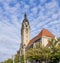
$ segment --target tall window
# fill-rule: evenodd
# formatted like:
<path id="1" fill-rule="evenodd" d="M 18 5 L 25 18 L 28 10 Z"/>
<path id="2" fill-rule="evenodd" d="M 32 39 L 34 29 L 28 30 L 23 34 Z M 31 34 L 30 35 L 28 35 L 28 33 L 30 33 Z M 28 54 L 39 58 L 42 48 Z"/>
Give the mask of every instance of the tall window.
<path id="1" fill-rule="evenodd" d="M 28 28 L 26 28 L 26 33 L 28 33 Z"/>

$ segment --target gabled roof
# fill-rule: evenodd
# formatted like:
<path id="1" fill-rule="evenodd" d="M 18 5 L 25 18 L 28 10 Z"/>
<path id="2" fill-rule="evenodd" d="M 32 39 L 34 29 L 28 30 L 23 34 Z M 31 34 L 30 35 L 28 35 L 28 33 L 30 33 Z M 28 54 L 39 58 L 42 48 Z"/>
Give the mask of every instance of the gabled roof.
<path id="1" fill-rule="evenodd" d="M 54 38 L 55 36 L 50 32 L 46 29 L 44 29 L 38 34 L 40 37 L 44 36 Z"/>
<path id="2" fill-rule="evenodd" d="M 43 29 L 39 34 L 32 39 L 30 41 L 27 46 L 29 46 L 35 42 L 35 41 L 44 36 L 54 38 L 55 36 L 50 32 L 46 29 Z"/>

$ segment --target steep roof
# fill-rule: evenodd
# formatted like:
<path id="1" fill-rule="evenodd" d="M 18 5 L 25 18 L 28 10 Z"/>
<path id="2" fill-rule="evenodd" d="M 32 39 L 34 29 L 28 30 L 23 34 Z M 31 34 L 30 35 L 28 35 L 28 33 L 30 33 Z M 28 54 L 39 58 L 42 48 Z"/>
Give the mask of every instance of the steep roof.
<path id="1" fill-rule="evenodd" d="M 50 32 L 46 29 L 44 29 L 38 34 L 40 37 L 44 36 L 54 38 L 55 36 Z"/>
<path id="2" fill-rule="evenodd" d="M 31 46 L 30 45 L 34 43 L 32 42 L 34 42 L 40 38 L 44 36 L 54 38 L 55 36 L 50 32 L 46 29 L 43 29 L 39 34 L 32 39 L 30 41 L 27 46 Z"/>

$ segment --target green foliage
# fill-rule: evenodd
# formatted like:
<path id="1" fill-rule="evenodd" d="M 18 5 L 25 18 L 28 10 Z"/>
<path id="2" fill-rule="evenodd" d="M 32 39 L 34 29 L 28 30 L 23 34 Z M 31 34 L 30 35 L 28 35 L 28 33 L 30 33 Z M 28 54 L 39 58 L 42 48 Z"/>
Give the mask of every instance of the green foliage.
<path id="1" fill-rule="evenodd" d="M 42 60 L 40 61 L 44 60 L 48 60 L 50 57 L 51 53 L 49 48 L 47 47 L 43 47 L 39 48 L 33 48 L 27 51 L 26 55 L 26 59 L 28 59 L 29 61 L 38 60 Z"/>
<path id="2" fill-rule="evenodd" d="M 49 41 L 50 45 L 49 45 L 51 50 L 51 54 L 50 59 L 51 63 L 57 63 L 60 59 L 60 45 L 58 44 L 60 44 L 58 40 L 53 39 Z"/>
<path id="3" fill-rule="evenodd" d="M 58 42 L 60 42 L 54 39 L 50 39 L 52 40 L 49 40 L 49 46 L 47 46 L 45 47 L 39 44 L 34 48 L 29 49 L 26 53 L 26 59 L 28 59 L 30 61 L 36 60 L 45 61 L 50 61 L 51 63 L 58 62 L 60 59 L 60 46 Z"/>
<path id="4" fill-rule="evenodd" d="M 5 61 L 5 63 L 13 63 L 12 59 L 7 59 L 9 60 Z"/>
<path id="5" fill-rule="evenodd" d="M 23 63 L 24 63 L 24 56 L 23 54 L 20 58 L 20 62 Z"/>
<path id="6" fill-rule="evenodd" d="M 19 61 L 19 57 L 20 56 L 16 55 L 14 61 L 14 63 L 18 63 Z"/>

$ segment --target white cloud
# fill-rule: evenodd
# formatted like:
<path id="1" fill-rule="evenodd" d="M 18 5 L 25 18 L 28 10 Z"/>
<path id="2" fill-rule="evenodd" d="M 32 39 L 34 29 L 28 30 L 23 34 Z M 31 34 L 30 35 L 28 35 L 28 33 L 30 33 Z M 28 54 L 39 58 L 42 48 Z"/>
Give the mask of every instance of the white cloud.
<path id="1" fill-rule="evenodd" d="M 60 19 L 59 19 L 59 15 L 60 15 L 59 13 L 59 6 L 58 6 L 58 3 L 56 1 L 51 1 L 51 2 L 45 4 L 45 6 L 42 6 L 40 4 L 37 9 L 40 9 L 39 14 L 38 14 L 38 17 L 31 22 L 34 23 L 35 25 L 32 26 L 32 27 L 35 26 L 35 30 L 37 28 L 39 29 L 40 26 L 40 30 L 41 28 L 47 28 L 47 29 L 50 29 L 50 28 L 53 29 L 53 31 L 52 30 L 51 31 L 53 33 L 53 31 L 55 31 L 55 28 L 54 28 L 56 24 L 58 25 L 58 21 L 60 23 L 60 21 L 59 21 Z M 50 26 L 49 25 L 53 25 L 53 27 Z M 54 33 L 56 36 L 59 36 L 55 34 L 55 32 Z M 35 20 L 36 24 L 34 23 Z M 59 27 L 56 28 L 59 29 Z M 35 31 L 34 28 L 32 28 Z M 43 10 L 42 10 L 43 9 Z M 59 20 L 58 19 L 59 19 Z M 36 21 L 37 21 L 37 22 Z M 57 32 L 57 31 L 56 31 Z"/>
<path id="2" fill-rule="evenodd" d="M 34 16 L 35 13 L 36 16 L 37 11 L 37 7 L 32 8 L 31 10 Z"/>
<path id="3" fill-rule="evenodd" d="M 18 26 L 19 26 L 19 23 L 18 23 L 15 21 L 15 23 L 14 24 L 9 23 L 9 22 L 4 20 L 2 22 L 0 22 L 0 48 L 2 48 L 0 50 L 2 52 L 1 55 L 3 55 L 3 52 L 6 54 L 5 56 L 7 55 L 8 57 L 11 57 L 13 54 L 15 54 L 16 52 L 19 49 L 19 46 L 20 46 L 19 44 L 20 44 L 20 35 L 19 34 L 20 34 L 20 30 Z M 2 57 L 4 61 L 4 56 Z M 7 58 L 6 56 L 5 59 Z M 7 48 L 7 51 L 6 51 Z M 3 47 L 5 47 L 3 48 Z M 16 24 L 15 24 L 16 23 Z M 16 26 L 15 25 L 16 25 Z M 2 46 L 1 46 L 2 45 Z M 5 51 L 4 50 L 5 50 Z M 0 59 L 1 59 L 1 58 Z"/>

